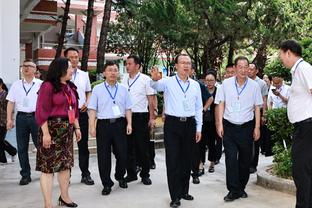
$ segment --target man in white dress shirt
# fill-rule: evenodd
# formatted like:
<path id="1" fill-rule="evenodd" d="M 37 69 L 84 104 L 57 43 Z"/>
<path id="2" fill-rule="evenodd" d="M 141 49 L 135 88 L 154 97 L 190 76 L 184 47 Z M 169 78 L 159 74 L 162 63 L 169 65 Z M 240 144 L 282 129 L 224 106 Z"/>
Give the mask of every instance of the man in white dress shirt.
<path id="1" fill-rule="evenodd" d="M 180 199 L 193 200 L 194 198 L 189 193 L 189 181 L 191 172 L 192 158 L 192 148 L 195 142 L 197 143 L 201 140 L 202 120 L 202 113 L 203 107 L 200 87 L 197 81 L 193 80 L 189 76 L 191 69 L 191 58 L 185 54 L 180 54 L 175 59 L 175 67 L 177 71 L 177 75 L 167 78 L 161 79 L 161 76 L 156 68 L 153 68 L 151 72 L 152 78 L 154 82 L 151 82 L 151 86 L 158 91 L 163 91 L 164 93 L 165 116 L 164 131 L 164 140 L 166 152 L 166 161 L 168 185 L 171 199 L 170 207 L 179 207 L 181 204 Z"/>
<path id="2" fill-rule="evenodd" d="M 132 113 L 132 126 L 133 130 L 131 135 L 129 135 L 127 140 L 128 144 L 127 172 L 126 181 L 129 182 L 137 180 L 136 165 L 141 166 L 140 176 L 143 184 L 146 185 L 151 185 L 152 183 L 149 172 L 150 172 L 150 165 L 149 142 L 149 126 L 154 128 L 155 122 L 155 116 L 154 111 L 155 107 L 155 101 L 156 91 L 150 87 L 150 83 L 151 79 L 146 75 L 140 72 L 141 65 L 141 61 L 139 57 L 135 55 L 131 55 L 127 57 L 126 67 L 128 74 L 123 78 L 122 82 L 128 89 L 133 104 L 131 109 Z"/>
<path id="3" fill-rule="evenodd" d="M 7 109 L 7 129 L 9 130 L 14 127 L 14 108 L 17 112 L 16 117 L 16 135 L 18 154 L 19 161 L 21 169 L 20 173 L 22 177 L 19 183 L 21 185 L 26 185 L 31 182 L 31 170 L 29 162 L 28 150 L 29 142 L 29 137 L 31 133 L 32 138 L 33 142 L 37 147 L 37 140 L 38 126 L 35 120 L 35 114 L 37 99 L 38 94 L 37 93 L 41 85 L 42 81 L 35 78 L 36 65 L 31 59 L 26 59 L 23 63 L 22 69 L 23 79 L 15 81 L 12 85 L 8 93 L 7 98 L 8 102 Z"/>
<path id="4" fill-rule="evenodd" d="M 71 81 L 76 85 L 79 98 L 79 125 L 81 129 L 81 139 L 78 143 L 79 165 L 81 172 L 81 183 L 88 185 L 94 185 L 94 181 L 91 177 L 91 174 L 89 170 L 89 156 L 88 141 L 89 137 L 88 130 L 89 126 L 87 108 L 88 104 L 91 94 L 91 86 L 88 73 L 83 71 L 78 68 L 79 58 L 79 51 L 75 48 L 67 48 L 64 52 L 65 57 L 69 59 L 71 63 L 74 70 L 74 73 Z"/>
<path id="5" fill-rule="evenodd" d="M 282 62 L 285 67 L 291 69 L 292 78 L 292 82 L 290 91 L 290 95 L 287 106 L 288 110 L 288 117 L 291 123 L 293 123 L 295 128 L 293 136 L 292 155 L 292 175 L 297 189 L 296 200 L 296 208 L 307 208 L 312 207 L 312 139 L 312 67 L 310 64 L 302 59 L 302 50 L 300 45 L 294 40 L 286 40 L 280 46 L 279 56 Z"/>
<path id="6" fill-rule="evenodd" d="M 272 82 L 273 88 L 272 86 L 270 92 L 269 90 L 268 99 L 268 107 L 269 109 L 286 108 L 290 94 L 290 86 L 286 85 L 281 77 L 273 77 Z"/>
<path id="7" fill-rule="evenodd" d="M 229 193 L 224 197 L 224 201 L 229 202 L 241 198 L 247 198 L 248 196 L 245 189 L 249 179 L 249 168 L 251 161 L 253 142 L 253 138 L 256 142 L 260 137 L 260 107 L 263 103 L 259 85 L 247 76 L 249 64 L 248 58 L 240 56 L 235 59 L 235 66 L 236 74 L 235 76 L 225 80 L 217 92 L 215 103 L 219 105 L 218 115 L 217 130 L 218 135 L 222 138 L 225 152 L 226 172 L 226 183 Z"/>

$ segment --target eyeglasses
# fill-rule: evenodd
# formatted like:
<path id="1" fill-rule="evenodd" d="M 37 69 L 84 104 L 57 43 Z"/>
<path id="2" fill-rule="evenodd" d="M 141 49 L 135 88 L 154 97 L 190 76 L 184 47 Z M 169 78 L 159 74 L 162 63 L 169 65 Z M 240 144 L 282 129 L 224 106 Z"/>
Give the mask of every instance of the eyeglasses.
<path id="1" fill-rule="evenodd" d="M 25 68 L 34 68 L 36 66 L 30 65 L 21 65 Z"/>
<path id="2" fill-rule="evenodd" d="M 177 64 L 186 65 L 191 65 L 191 63 L 189 62 L 180 62 Z"/>
<path id="3" fill-rule="evenodd" d="M 204 80 L 207 82 L 215 82 L 217 80 Z"/>

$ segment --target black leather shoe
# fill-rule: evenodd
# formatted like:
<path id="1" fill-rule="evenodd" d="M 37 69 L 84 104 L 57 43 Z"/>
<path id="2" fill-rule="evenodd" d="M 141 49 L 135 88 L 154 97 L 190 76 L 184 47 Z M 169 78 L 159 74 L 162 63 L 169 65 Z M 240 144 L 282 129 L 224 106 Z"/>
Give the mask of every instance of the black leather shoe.
<path id="1" fill-rule="evenodd" d="M 109 195 L 111 191 L 111 187 L 107 186 L 104 186 L 103 190 L 102 191 L 102 195 Z"/>
<path id="2" fill-rule="evenodd" d="M 244 191 L 241 191 L 240 198 L 248 198 L 248 194 Z"/>
<path id="3" fill-rule="evenodd" d="M 60 195 L 58 202 L 59 206 L 74 207 L 78 207 L 78 205 L 77 204 L 73 202 L 69 203 L 65 202 L 61 197 Z"/>
<path id="4" fill-rule="evenodd" d="M 156 169 L 156 164 L 155 163 L 150 165 L 150 169 Z"/>
<path id="5" fill-rule="evenodd" d="M 119 187 L 123 188 L 125 188 L 123 189 L 128 188 L 127 183 L 125 179 L 120 180 L 118 181 L 119 183 Z"/>
<path id="6" fill-rule="evenodd" d="M 199 184 L 200 182 L 199 178 L 197 177 L 199 176 L 194 176 L 193 179 L 193 184 Z"/>
<path id="7" fill-rule="evenodd" d="M 240 196 L 236 194 L 232 193 L 234 192 L 230 192 L 224 197 L 224 201 L 226 202 L 230 202 L 235 200 L 239 198 Z"/>
<path id="8" fill-rule="evenodd" d="M 181 204 L 180 200 L 178 199 L 174 200 L 170 202 L 170 207 L 175 208 L 179 207 Z"/>
<path id="9" fill-rule="evenodd" d="M 151 179 L 147 177 L 143 178 L 142 179 L 142 183 L 145 185 L 151 185 L 152 183 Z"/>
<path id="10" fill-rule="evenodd" d="M 203 175 L 204 175 L 205 171 L 205 169 L 203 168 L 201 169 L 199 169 L 198 175 L 199 177 Z"/>
<path id="11" fill-rule="evenodd" d="M 90 176 L 85 176 L 81 178 L 81 183 L 83 183 L 87 185 L 94 185 L 94 182 Z"/>
<path id="12" fill-rule="evenodd" d="M 249 169 L 249 173 L 252 174 L 256 172 L 257 172 L 257 168 L 251 167 Z"/>
<path id="13" fill-rule="evenodd" d="M 208 170 L 209 173 L 213 173 L 215 170 L 214 171 L 214 166 L 210 166 Z"/>
<path id="14" fill-rule="evenodd" d="M 184 194 L 184 196 L 183 194 L 181 198 L 185 200 L 192 201 L 190 200 L 194 200 L 194 197 L 192 195 L 188 194 Z"/>
<path id="15" fill-rule="evenodd" d="M 125 180 L 126 180 L 127 183 L 131 183 L 130 182 L 138 180 L 138 179 L 135 175 L 135 177 L 126 176 Z"/>
<path id="16" fill-rule="evenodd" d="M 30 183 L 31 182 L 31 178 L 29 176 L 27 177 L 22 177 L 19 183 L 19 185 L 26 185 Z"/>

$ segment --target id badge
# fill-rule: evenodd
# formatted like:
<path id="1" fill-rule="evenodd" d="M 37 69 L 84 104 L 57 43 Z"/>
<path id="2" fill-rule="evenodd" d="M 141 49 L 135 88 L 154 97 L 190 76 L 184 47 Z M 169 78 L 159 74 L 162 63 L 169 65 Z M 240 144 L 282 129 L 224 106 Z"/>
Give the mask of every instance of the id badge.
<path id="1" fill-rule="evenodd" d="M 237 102 L 233 102 L 231 106 L 233 110 L 233 112 L 240 112 L 241 108 L 240 102 L 236 101 Z"/>
<path id="2" fill-rule="evenodd" d="M 186 100 L 183 100 L 183 105 L 184 111 L 190 111 L 191 110 L 190 103 L 188 99 L 184 99 Z"/>
<path id="3" fill-rule="evenodd" d="M 116 117 L 120 117 L 121 116 L 121 112 L 118 105 L 113 105 L 112 110 L 115 118 Z"/>
<path id="4" fill-rule="evenodd" d="M 23 100 L 23 107 L 29 107 L 29 100 L 26 96 Z"/>
<path id="5" fill-rule="evenodd" d="M 74 109 L 70 109 L 69 111 L 68 109 L 68 114 L 69 122 L 70 124 L 74 124 L 75 120 L 75 110 Z"/>

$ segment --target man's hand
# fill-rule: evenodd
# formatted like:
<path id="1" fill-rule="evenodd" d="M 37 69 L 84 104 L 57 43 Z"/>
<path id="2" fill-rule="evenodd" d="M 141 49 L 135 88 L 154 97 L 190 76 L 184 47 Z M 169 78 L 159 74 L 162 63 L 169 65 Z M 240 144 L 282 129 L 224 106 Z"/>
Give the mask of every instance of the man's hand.
<path id="1" fill-rule="evenodd" d="M 14 121 L 11 119 L 7 119 L 7 130 L 10 130 L 14 128 Z"/>
<path id="2" fill-rule="evenodd" d="M 151 69 L 151 73 L 150 71 L 151 75 L 151 79 L 154 81 L 157 81 L 161 79 L 162 77 L 160 72 L 159 72 L 157 67 L 155 66 L 154 65 Z"/>
<path id="3" fill-rule="evenodd" d="M 277 91 L 273 91 L 273 94 L 277 96 L 280 96 L 280 92 L 276 90 Z"/>
<path id="4" fill-rule="evenodd" d="M 197 144 L 201 139 L 201 132 L 196 132 L 196 138 L 195 139 Z"/>
<path id="5" fill-rule="evenodd" d="M 96 131 L 95 127 L 90 127 L 89 130 L 90 128 L 89 132 L 92 137 L 96 137 Z"/>
<path id="6" fill-rule="evenodd" d="M 220 138 L 223 138 L 224 133 L 223 124 L 221 123 L 222 124 L 218 124 L 217 127 L 217 133 Z"/>
<path id="7" fill-rule="evenodd" d="M 128 136 L 129 135 L 132 133 L 132 126 L 129 124 L 127 124 L 126 132 Z"/>
<path id="8" fill-rule="evenodd" d="M 254 140 L 255 141 L 259 140 L 260 136 L 260 128 L 259 127 L 255 127 L 253 132 L 253 136 Z"/>
<path id="9" fill-rule="evenodd" d="M 156 123 L 155 119 L 149 119 L 149 123 L 148 124 L 150 128 L 154 128 L 156 124 Z"/>
<path id="10" fill-rule="evenodd" d="M 80 110 L 80 112 L 86 112 L 87 110 L 87 103 L 84 103 Z"/>

